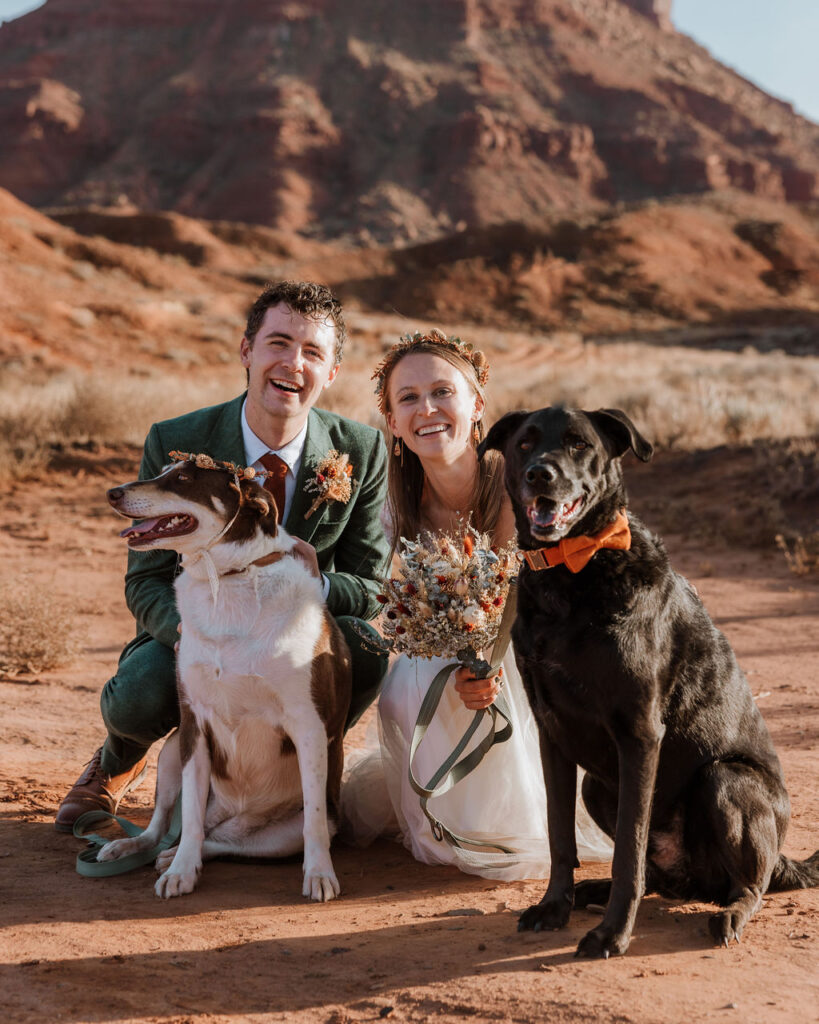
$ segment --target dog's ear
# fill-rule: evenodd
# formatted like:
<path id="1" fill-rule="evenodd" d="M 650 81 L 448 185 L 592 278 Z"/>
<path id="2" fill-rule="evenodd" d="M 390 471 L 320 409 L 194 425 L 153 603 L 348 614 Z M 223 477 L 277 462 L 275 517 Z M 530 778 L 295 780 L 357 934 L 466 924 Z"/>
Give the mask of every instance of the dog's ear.
<path id="1" fill-rule="evenodd" d="M 602 409 L 586 414 L 601 436 L 608 440 L 612 447 L 615 457 L 620 457 L 630 448 L 641 461 L 647 462 L 653 456 L 653 446 L 641 435 L 627 415 L 619 409 Z"/>
<path id="2" fill-rule="evenodd" d="M 477 451 L 480 460 L 487 450 L 496 450 L 503 451 L 509 438 L 530 414 L 528 410 L 508 412 L 493 425 L 484 439 L 478 446 Z"/>
<path id="3" fill-rule="evenodd" d="M 241 485 L 241 492 L 242 504 L 256 510 L 265 518 L 270 515 L 275 515 L 274 506 L 270 493 L 266 490 L 258 483 L 252 480 L 242 480 Z"/>

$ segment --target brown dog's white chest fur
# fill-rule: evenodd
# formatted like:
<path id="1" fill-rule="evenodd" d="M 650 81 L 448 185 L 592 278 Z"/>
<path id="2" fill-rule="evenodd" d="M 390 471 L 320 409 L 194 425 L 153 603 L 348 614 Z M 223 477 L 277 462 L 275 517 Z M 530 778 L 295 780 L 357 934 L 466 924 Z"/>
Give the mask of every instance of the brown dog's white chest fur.
<path id="1" fill-rule="evenodd" d="M 290 557 L 271 567 L 250 570 L 248 575 L 228 577 L 221 581 L 217 601 L 213 602 L 208 584 L 183 573 L 176 583 L 177 601 L 184 626 L 179 651 L 180 696 L 193 720 L 184 727 L 204 732 L 212 766 L 211 791 L 205 822 L 206 836 L 218 824 L 240 815 L 251 821 L 277 820 L 301 807 L 302 793 L 298 762 L 291 736 L 315 726 L 318 713 L 313 697 L 315 659 L 324 627 L 325 612 L 320 584 L 301 563 Z M 307 767 L 314 773 L 320 766 L 314 763 Z"/>

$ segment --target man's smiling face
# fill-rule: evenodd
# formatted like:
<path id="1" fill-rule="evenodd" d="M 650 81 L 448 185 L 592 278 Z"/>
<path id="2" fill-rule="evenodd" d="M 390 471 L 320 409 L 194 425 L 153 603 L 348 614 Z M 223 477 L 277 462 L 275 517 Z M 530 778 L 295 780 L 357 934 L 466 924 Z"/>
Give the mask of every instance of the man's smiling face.
<path id="1" fill-rule="evenodd" d="M 248 372 L 248 419 L 252 427 L 272 419 L 280 423 L 302 424 L 325 388 L 334 380 L 337 373 L 335 328 L 332 321 L 301 315 L 282 302 L 266 311 L 260 327 L 253 341 L 243 337 L 240 348 L 242 363 Z"/>

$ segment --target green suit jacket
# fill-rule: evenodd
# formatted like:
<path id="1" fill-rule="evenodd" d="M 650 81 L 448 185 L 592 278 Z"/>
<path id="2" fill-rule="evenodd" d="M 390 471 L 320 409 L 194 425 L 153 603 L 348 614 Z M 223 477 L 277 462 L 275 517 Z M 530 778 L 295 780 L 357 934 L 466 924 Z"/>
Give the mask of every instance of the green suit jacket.
<path id="1" fill-rule="evenodd" d="M 370 620 L 381 610 L 376 600 L 380 579 L 386 572 L 389 550 L 380 517 L 387 496 L 386 450 L 380 431 L 315 407 L 310 411 L 304 449 L 291 509 L 284 527 L 289 533 L 315 546 L 319 567 L 329 577 L 328 609 L 334 617 L 349 615 Z M 152 425 L 145 443 L 139 479 L 154 478 L 169 461 L 170 450 L 209 454 L 214 459 L 246 464 L 241 424 L 241 410 L 245 395 L 234 400 Z M 177 559 L 173 552 L 158 550 L 147 552 L 129 551 L 125 588 L 127 605 L 136 619 L 138 632 L 145 632 L 171 648 L 177 639 L 178 616 L 173 588 Z M 331 448 L 348 455 L 353 468 L 353 492 L 348 503 L 324 502 L 309 519 L 303 518 L 314 497 L 303 490 L 318 464 Z"/>

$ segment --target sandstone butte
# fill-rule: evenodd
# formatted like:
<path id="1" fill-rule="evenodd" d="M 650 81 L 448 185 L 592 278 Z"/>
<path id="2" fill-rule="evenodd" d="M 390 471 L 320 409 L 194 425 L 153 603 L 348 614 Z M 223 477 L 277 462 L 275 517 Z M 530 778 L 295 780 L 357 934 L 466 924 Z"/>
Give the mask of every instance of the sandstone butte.
<path id="1" fill-rule="evenodd" d="M 50 0 L 41 8 L 0 28 L 0 185 L 35 208 L 96 207 L 175 212 L 195 218 L 238 221 L 348 245 L 401 245 L 510 222 L 538 224 L 560 212 L 601 211 L 613 203 L 730 190 L 775 203 L 814 200 L 819 172 L 819 128 L 712 58 L 702 47 L 673 29 L 671 0 L 413 0 L 387 4 L 361 0 L 117 0 Z"/>

